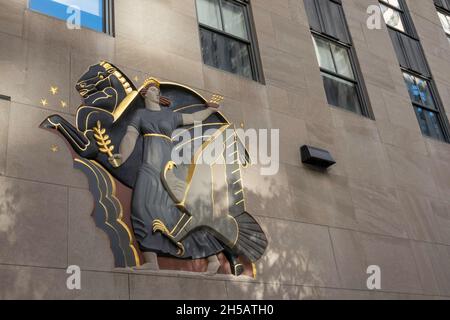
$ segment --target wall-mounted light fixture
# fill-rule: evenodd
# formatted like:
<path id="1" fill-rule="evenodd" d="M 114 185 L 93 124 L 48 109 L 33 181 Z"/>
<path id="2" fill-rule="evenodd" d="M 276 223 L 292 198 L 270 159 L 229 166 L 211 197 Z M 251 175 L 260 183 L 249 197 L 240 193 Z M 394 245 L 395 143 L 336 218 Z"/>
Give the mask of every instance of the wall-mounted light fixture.
<path id="1" fill-rule="evenodd" d="M 2 100 L 11 101 L 11 97 L 0 94 L 0 100 Z"/>
<path id="2" fill-rule="evenodd" d="M 328 168 L 336 163 L 329 151 L 305 145 L 301 147 L 301 153 L 302 163 L 318 167 L 324 169 Z"/>

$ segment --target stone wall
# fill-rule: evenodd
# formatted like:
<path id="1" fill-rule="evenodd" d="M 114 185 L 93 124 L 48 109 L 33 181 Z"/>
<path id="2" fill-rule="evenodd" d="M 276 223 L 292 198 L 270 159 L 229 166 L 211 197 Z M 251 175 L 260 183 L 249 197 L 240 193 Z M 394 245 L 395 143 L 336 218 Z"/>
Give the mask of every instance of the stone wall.
<path id="1" fill-rule="evenodd" d="M 338 298 L 450 298 L 450 145 L 425 138 L 421 134 L 386 27 L 381 30 L 368 30 L 366 8 L 377 0 L 342 0 L 376 121 L 328 106 L 302 0 L 253 0 L 253 10 L 266 84 L 262 85 L 203 65 L 194 0 L 116 0 L 116 38 L 87 30 L 68 30 L 64 22 L 27 10 L 27 0 L 0 0 L 0 94 L 10 96 L 12 101 L 0 101 L 0 298 L 202 299 L 281 298 L 285 299 Z M 256 280 L 217 276 L 211 277 L 168 272 L 137 274 L 115 271 L 107 236 L 95 226 L 90 214 L 93 205 L 86 177 L 72 167 L 71 155 L 60 138 L 37 127 L 49 114 L 60 113 L 72 121 L 80 100 L 73 86 L 84 69 L 102 59 L 110 61 L 139 82 L 150 76 L 185 84 L 208 96 L 216 92 L 225 96 L 224 113 L 234 122 L 249 128 L 281 128 L 280 172 L 277 176 L 261 177 L 257 165 L 244 172 L 248 209 L 260 221 L 270 240 L 268 252 L 257 265 L 258 275 Z M 407 0 L 445 108 L 450 112 L 450 47 L 438 19 L 432 0 Z M 325 174 L 304 167 L 299 160 L 299 146 L 309 144 L 331 150 L 338 164 Z M 74 263 L 83 269 L 81 291 L 68 291 L 66 287 L 66 267 Z M 367 266 L 380 265 L 382 272 L 382 291 L 371 292 L 366 288 Z M 58 86 L 59 92 L 54 96 L 49 93 L 50 86 Z M 41 99 L 47 99 L 48 105 L 41 104 Z"/>

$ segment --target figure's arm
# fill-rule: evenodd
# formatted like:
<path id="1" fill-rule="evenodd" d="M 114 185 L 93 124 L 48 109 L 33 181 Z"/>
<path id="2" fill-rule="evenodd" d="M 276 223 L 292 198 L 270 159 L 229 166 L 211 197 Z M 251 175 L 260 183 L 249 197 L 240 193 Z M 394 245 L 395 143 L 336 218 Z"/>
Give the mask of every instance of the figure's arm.
<path id="1" fill-rule="evenodd" d="M 136 143 L 139 137 L 139 133 L 137 129 L 132 126 L 128 126 L 127 131 L 125 135 L 120 144 L 119 150 L 119 154 L 115 154 L 113 157 L 109 158 L 109 162 L 115 167 L 119 167 L 129 159 L 135 148 Z"/>
<path id="2" fill-rule="evenodd" d="M 209 103 L 206 105 L 207 109 L 190 114 L 182 114 L 183 124 L 184 125 L 191 125 L 197 122 L 202 122 L 207 119 L 210 115 L 218 111 L 219 107 L 221 107 L 217 104 L 213 103 Z"/>

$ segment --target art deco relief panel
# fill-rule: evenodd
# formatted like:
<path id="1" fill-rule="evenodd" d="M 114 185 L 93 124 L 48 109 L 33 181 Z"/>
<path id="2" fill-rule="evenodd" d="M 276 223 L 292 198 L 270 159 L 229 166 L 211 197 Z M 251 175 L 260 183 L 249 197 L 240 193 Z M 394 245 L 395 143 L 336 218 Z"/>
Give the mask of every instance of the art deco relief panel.
<path id="1" fill-rule="evenodd" d="M 116 267 L 143 270 L 174 269 L 213 273 L 218 272 L 254 276 L 256 272 L 254 263 L 262 257 L 267 246 L 266 236 L 256 220 L 246 211 L 245 198 L 241 170 L 249 165 L 250 160 L 248 152 L 237 135 L 234 127 L 217 108 L 224 97 L 215 94 L 209 102 L 194 90 L 179 84 L 161 82 L 154 78 L 147 79 L 139 88 L 120 70 L 109 62 L 104 61 L 89 67 L 75 86 L 82 99 L 82 104 L 77 110 L 75 126 L 59 115 L 50 116 L 43 121 L 40 127 L 61 135 L 73 153 L 74 167 L 83 171 L 89 179 L 90 188 L 95 203 L 92 215 L 96 223 L 109 237 Z M 202 155 L 218 144 L 222 146 L 216 160 L 224 160 L 206 164 L 202 161 Z M 189 163 L 177 163 L 172 160 L 172 153 L 178 149 L 188 153 Z M 192 133 L 189 140 L 177 144 L 175 139 L 185 133 Z"/>

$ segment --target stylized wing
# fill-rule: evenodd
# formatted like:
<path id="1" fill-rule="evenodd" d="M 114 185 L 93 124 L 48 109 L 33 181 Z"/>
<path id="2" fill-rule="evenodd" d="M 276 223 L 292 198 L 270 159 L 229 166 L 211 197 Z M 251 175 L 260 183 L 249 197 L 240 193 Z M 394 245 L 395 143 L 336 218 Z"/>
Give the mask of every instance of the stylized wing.
<path id="1" fill-rule="evenodd" d="M 174 146 L 176 153 L 183 155 L 183 159 L 191 159 L 191 162 L 168 166 L 162 176 L 163 182 L 175 201 L 186 214 L 181 218 L 177 228 L 173 229 L 171 235 L 178 241 L 198 228 L 205 228 L 235 253 L 243 255 L 251 261 L 256 261 L 262 256 L 267 246 L 266 236 L 257 222 L 246 210 L 245 193 L 241 170 L 248 165 L 250 161 L 248 152 L 239 138 L 235 128 L 221 113 L 212 114 L 204 123 L 185 127 L 178 135 L 188 132 L 190 140 L 183 140 Z M 202 110 L 204 106 L 182 106 L 175 108 L 174 112 L 193 113 Z M 206 154 L 209 160 L 215 159 L 211 162 L 204 162 Z M 180 180 L 185 182 L 184 188 L 180 188 Z M 173 175 L 179 179 L 165 179 Z M 187 156 L 181 153 L 188 152 Z"/>

